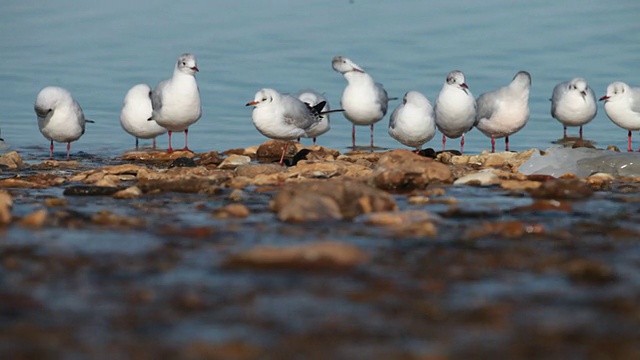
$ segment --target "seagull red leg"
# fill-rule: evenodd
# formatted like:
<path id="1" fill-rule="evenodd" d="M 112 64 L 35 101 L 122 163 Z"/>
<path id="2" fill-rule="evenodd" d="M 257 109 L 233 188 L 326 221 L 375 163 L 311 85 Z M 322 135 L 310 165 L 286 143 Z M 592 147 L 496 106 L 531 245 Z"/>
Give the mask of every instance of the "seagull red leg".
<path id="1" fill-rule="evenodd" d="M 632 146 L 632 132 L 630 129 L 628 132 L 628 147 L 627 151 L 630 152 L 632 152 L 633 151 Z"/>
<path id="2" fill-rule="evenodd" d="M 70 157 L 70 142 L 67 142 L 67 153 L 66 160 L 68 161 Z"/>
<path id="3" fill-rule="evenodd" d="M 493 135 L 491 135 L 491 148 L 492 148 L 491 152 L 494 153 L 495 153 L 495 139 Z"/>
<path id="4" fill-rule="evenodd" d="M 567 127 L 565 126 L 563 126 L 563 131 L 564 129 L 563 136 L 565 138 L 567 138 Z"/>
<path id="5" fill-rule="evenodd" d="M 279 162 L 280 165 L 284 165 L 283 164 L 284 157 L 288 147 L 288 140 L 283 147 L 283 150 L 281 158 Z"/>
<path id="6" fill-rule="evenodd" d="M 168 147 L 167 152 L 169 153 L 173 153 L 172 142 L 172 131 L 168 131 Z"/>
<path id="7" fill-rule="evenodd" d="M 581 125 L 579 128 L 579 134 L 581 140 L 583 137 L 583 129 Z"/>
<path id="8" fill-rule="evenodd" d="M 442 135 L 442 151 L 445 151 L 446 149 L 446 136 L 444 135 Z"/>
<path id="9" fill-rule="evenodd" d="M 356 134 L 355 125 L 352 125 L 352 146 L 355 150 L 355 146 Z"/>
<path id="10" fill-rule="evenodd" d="M 374 124 L 371 124 L 370 127 L 371 132 L 370 137 L 370 145 L 373 150 L 374 146 Z"/>
<path id="11" fill-rule="evenodd" d="M 193 151 L 189 149 L 188 144 L 188 129 L 185 129 L 185 146 L 182 150 L 186 151 L 193 152 Z"/>
<path id="12" fill-rule="evenodd" d="M 460 146 L 460 152 L 463 153 L 464 143 L 465 145 L 465 141 L 464 132 L 461 137 Z"/>
<path id="13" fill-rule="evenodd" d="M 156 139 L 154 136 L 153 141 L 153 148 L 155 151 L 156 147 Z"/>
<path id="14" fill-rule="evenodd" d="M 53 140 L 51 140 L 50 145 L 50 160 L 54 159 L 53 158 L 54 145 Z"/>
<path id="15" fill-rule="evenodd" d="M 509 138 L 507 135 L 505 138 L 505 151 L 507 151 L 508 153 L 509 149 Z"/>

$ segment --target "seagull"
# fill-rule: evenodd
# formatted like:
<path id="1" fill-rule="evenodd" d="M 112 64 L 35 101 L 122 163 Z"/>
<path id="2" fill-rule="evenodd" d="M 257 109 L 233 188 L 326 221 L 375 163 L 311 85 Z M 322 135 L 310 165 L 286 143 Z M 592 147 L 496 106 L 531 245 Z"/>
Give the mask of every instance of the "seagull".
<path id="1" fill-rule="evenodd" d="M 191 151 L 188 147 L 188 130 L 189 126 L 195 123 L 201 116 L 201 106 L 199 90 L 195 77 L 195 73 L 199 71 L 197 65 L 195 56 L 188 53 L 184 53 L 179 57 L 174 69 L 172 78 L 160 82 L 152 93 L 152 100 L 153 112 L 149 120 L 155 120 L 157 124 L 167 129 L 169 140 L 168 153 L 174 152 L 171 142 L 171 137 L 173 132 L 185 132 L 185 146 L 182 150 Z"/>
<path id="2" fill-rule="evenodd" d="M 557 84 L 554 88 L 551 100 L 551 116 L 563 124 L 565 139 L 567 136 L 567 126 L 579 126 L 579 135 L 582 140 L 583 136 L 583 125 L 587 124 L 596 116 L 597 110 L 597 104 L 594 92 L 588 85 L 586 80 L 580 77 Z"/>
<path id="3" fill-rule="evenodd" d="M 509 136 L 517 132 L 525 126 L 529 117 L 529 106 L 528 102 L 531 83 L 531 77 L 529 73 L 525 71 L 519 71 L 514 77 L 510 84 L 492 91 L 481 94 L 476 100 L 477 106 L 476 119 L 475 126 L 485 135 L 491 137 L 492 152 L 495 152 L 495 138 L 505 137 L 505 150 L 509 152 Z"/>
<path id="4" fill-rule="evenodd" d="M 67 160 L 69 160 L 70 150 L 70 143 L 79 139 L 85 133 L 85 122 L 94 122 L 85 118 L 83 111 L 78 103 L 65 88 L 54 86 L 49 86 L 42 89 L 37 96 L 34 108 L 37 118 L 40 131 L 46 139 L 50 140 L 50 159 L 53 159 L 54 142 L 67 142 Z"/>
<path id="5" fill-rule="evenodd" d="M 391 115 L 389 123 L 388 132 L 390 136 L 404 145 L 416 148 L 416 154 L 420 151 L 422 145 L 431 140 L 435 135 L 436 127 L 433 107 L 427 98 L 421 93 L 417 91 L 409 91 L 404 95 L 403 102 L 396 107 Z"/>
<path id="6" fill-rule="evenodd" d="M 255 95 L 254 100 L 247 103 L 246 106 L 254 106 L 252 117 L 253 122 L 258 131 L 265 136 L 272 139 L 285 140 L 291 140 L 301 137 L 309 137 L 307 131 L 310 130 L 321 121 L 322 111 L 326 103 L 322 101 L 312 107 L 303 102 L 298 98 L 288 94 L 282 94 L 273 89 L 266 88 L 258 91 Z M 282 155 L 279 163 L 282 165 L 288 145 L 288 141 L 284 146 Z"/>
<path id="7" fill-rule="evenodd" d="M 355 126 L 370 125 L 371 133 L 371 147 L 374 148 L 373 134 L 374 124 L 382 119 L 386 114 L 388 107 L 388 96 L 386 91 L 381 84 L 374 82 L 373 78 L 360 67 L 348 58 L 341 56 L 335 56 L 332 61 L 332 66 L 334 70 L 342 74 L 349 83 L 345 88 L 341 100 L 341 106 L 344 110 L 344 116 L 353 123 L 352 132 L 352 146 L 355 147 Z"/>
<path id="8" fill-rule="evenodd" d="M 307 137 L 312 137 L 314 146 L 316 143 L 316 138 L 330 130 L 330 121 L 328 111 L 330 110 L 330 106 L 328 100 L 324 96 L 313 90 L 308 89 L 302 90 L 294 95 L 303 102 L 312 107 L 323 101 L 325 102 L 325 106 L 320 111 L 326 114 L 321 115 L 320 121 L 311 126 L 306 132 Z"/>
<path id="9" fill-rule="evenodd" d="M 439 94 L 435 104 L 435 121 L 438 128 L 443 134 L 442 139 L 443 151 L 445 150 L 447 137 L 452 138 L 456 138 L 461 137 L 460 144 L 460 152 L 463 152 L 464 144 L 464 135 L 473 128 L 476 116 L 476 102 L 465 81 L 465 77 L 462 71 L 456 70 L 452 70 L 448 75 Z"/>
<path id="10" fill-rule="evenodd" d="M 120 124 L 125 131 L 136 138 L 136 149 L 138 148 L 139 142 L 139 138 L 146 139 L 153 138 L 153 148 L 156 149 L 156 137 L 167 132 L 167 129 L 158 125 L 155 121 L 148 121 L 148 118 L 152 116 L 152 102 L 151 97 L 152 91 L 149 85 L 145 84 L 139 84 L 132 87 L 126 94 L 120 116 Z"/>
<path id="11" fill-rule="evenodd" d="M 625 83 L 621 82 L 614 82 L 608 85 L 606 95 L 601 97 L 599 101 L 605 101 L 604 106 L 605 111 L 610 120 L 620 127 L 628 130 L 628 151 L 632 152 L 632 131 L 640 130 L 640 87 L 631 87 Z"/>

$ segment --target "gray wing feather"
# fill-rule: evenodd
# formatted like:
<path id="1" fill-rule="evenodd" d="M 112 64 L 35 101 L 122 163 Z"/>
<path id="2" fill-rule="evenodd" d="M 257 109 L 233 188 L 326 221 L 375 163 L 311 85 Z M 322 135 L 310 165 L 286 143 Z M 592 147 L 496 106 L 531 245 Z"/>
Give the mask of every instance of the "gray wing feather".
<path id="1" fill-rule="evenodd" d="M 403 104 L 400 104 L 395 108 L 390 117 L 389 123 L 389 127 L 392 129 L 394 129 L 396 125 L 397 119 L 398 114 L 403 106 Z"/>
<path id="2" fill-rule="evenodd" d="M 375 84 L 376 94 L 376 101 L 380 106 L 381 110 L 383 113 L 383 115 L 387 113 L 388 107 L 388 94 L 386 90 L 384 88 L 382 84 L 378 83 Z"/>
<path id="3" fill-rule="evenodd" d="M 631 88 L 632 92 L 632 102 L 631 107 L 632 111 L 639 113 L 640 113 L 640 87 L 633 87 L 635 88 Z"/>
<path id="4" fill-rule="evenodd" d="M 494 111 L 495 103 L 495 92 L 489 92 L 480 95 L 476 101 L 477 110 L 476 115 L 476 120 L 473 126 L 475 126 L 479 123 L 480 119 L 486 118 L 486 119 L 490 118 Z"/>
<path id="5" fill-rule="evenodd" d="M 302 129 L 307 129 L 316 122 L 320 120 L 320 118 L 313 115 L 310 110 L 307 104 L 290 95 L 283 95 L 282 100 L 285 111 L 284 110 L 283 116 L 286 123 L 290 124 Z"/>
<path id="6" fill-rule="evenodd" d="M 569 82 L 562 82 L 564 83 L 560 83 L 555 86 L 552 94 L 552 98 L 550 99 L 552 103 L 551 112 L 552 117 L 556 118 L 556 109 L 557 105 L 560 100 L 561 96 L 566 92 L 566 87 L 568 83 Z M 591 90 L 590 87 L 589 90 Z"/>
<path id="7" fill-rule="evenodd" d="M 162 92 L 164 88 L 168 81 L 169 80 L 164 80 L 157 85 L 154 91 L 152 91 L 150 97 L 151 95 L 152 106 L 154 113 L 159 111 L 162 107 Z"/>

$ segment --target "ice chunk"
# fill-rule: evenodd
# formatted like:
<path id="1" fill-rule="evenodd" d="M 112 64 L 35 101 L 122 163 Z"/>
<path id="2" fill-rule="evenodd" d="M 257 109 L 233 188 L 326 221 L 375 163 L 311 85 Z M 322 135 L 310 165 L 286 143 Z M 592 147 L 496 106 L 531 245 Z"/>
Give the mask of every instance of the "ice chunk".
<path id="1" fill-rule="evenodd" d="M 578 167 L 578 162 L 584 160 L 606 156 L 614 156 L 619 153 L 612 151 L 587 148 L 568 148 L 559 146 L 555 146 L 546 150 L 544 155 L 535 152 L 528 161 L 519 166 L 519 172 L 526 175 L 534 174 L 547 175 L 558 177 L 570 173 L 575 174 L 580 177 L 585 177 L 594 172 L 591 168 L 590 162 L 585 162 L 583 166 Z"/>

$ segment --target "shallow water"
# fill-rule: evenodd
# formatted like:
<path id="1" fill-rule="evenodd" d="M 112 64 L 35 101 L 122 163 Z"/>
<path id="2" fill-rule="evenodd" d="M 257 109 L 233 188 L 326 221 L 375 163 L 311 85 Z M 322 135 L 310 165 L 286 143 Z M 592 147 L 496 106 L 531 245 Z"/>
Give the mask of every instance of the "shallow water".
<path id="1" fill-rule="evenodd" d="M 2 136 L 14 149 L 46 156 L 47 142 L 39 133 L 32 107 L 38 90 L 47 85 L 60 85 L 70 90 L 96 124 L 88 124 L 85 136 L 71 147 L 74 152 L 83 151 L 90 154 L 115 155 L 133 147 L 134 140 L 119 127 L 119 113 L 126 90 L 139 82 L 154 84 L 171 75 L 173 64 L 179 53 L 190 51 L 198 56 L 198 80 L 203 101 L 203 118 L 192 128 L 190 146 L 197 151 L 251 146 L 265 140 L 253 127 L 249 109 L 243 105 L 262 87 L 272 87 L 287 93 L 309 87 L 325 93 L 333 106 L 337 106 L 346 81 L 329 66 L 333 55 L 347 55 L 370 72 L 392 95 L 400 97 L 408 90 L 418 89 L 434 101 L 448 71 L 461 68 L 467 75 L 467 82 L 475 95 L 508 83 L 518 70 L 528 70 L 533 76 L 530 123 L 511 140 L 513 150 L 546 146 L 562 135 L 561 125 L 549 116 L 549 98 L 554 84 L 576 76 L 586 77 L 598 96 L 603 96 L 608 83 L 619 79 L 640 86 L 640 75 L 634 71 L 640 47 L 636 37 L 640 30 L 637 20 L 640 4 L 631 0 L 612 3 L 593 1 L 514 3 L 503 1 L 428 3 L 412 0 L 401 3 L 353 1 L 257 2 L 223 2 L 191 1 L 187 7 L 176 1 L 161 1 L 151 6 L 119 0 L 96 5 L 64 0 L 51 3 L 9 0 L 0 5 L 0 39 L 4 60 L 0 68 L 0 86 L 4 89 L 0 98 Z M 627 133 L 610 122 L 600 106 L 598 116 L 585 128 L 585 136 L 603 146 L 614 144 L 624 149 Z M 320 144 L 344 150 L 350 143 L 350 123 L 338 114 L 332 116 L 332 130 L 320 138 Z M 387 117 L 376 126 L 376 145 L 386 148 L 402 147 L 386 134 Z M 466 151 L 478 152 L 489 147 L 489 140 L 476 130 L 469 133 Z M 358 144 L 368 144 L 368 128 L 358 128 Z M 440 149 L 439 135 L 426 145 Z M 183 136 L 177 135 L 175 144 L 182 144 Z M 166 146 L 166 136 L 159 141 L 161 147 Z M 458 148 L 455 139 L 449 148 Z"/>

